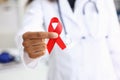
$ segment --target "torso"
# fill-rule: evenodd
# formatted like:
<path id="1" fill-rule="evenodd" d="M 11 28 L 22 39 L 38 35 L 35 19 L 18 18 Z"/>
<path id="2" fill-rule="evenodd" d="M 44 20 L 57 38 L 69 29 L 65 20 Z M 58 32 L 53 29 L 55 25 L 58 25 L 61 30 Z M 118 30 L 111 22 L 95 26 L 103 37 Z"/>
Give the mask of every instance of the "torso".
<path id="1" fill-rule="evenodd" d="M 104 30 L 104 31 L 93 36 L 90 36 L 85 27 L 83 16 L 80 12 L 80 15 L 77 11 L 77 9 L 80 4 L 79 5 L 75 4 L 77 5 L 75 11 L 76 9 L 75 13 L 72 14 L 70 10 L 71 9 L 67 10 L 70 11 L 70 15 L 69 12 L 65 12 L 64 11 L 62 15 L 69 35 L 72 42 L 72 46 L 69 48 L 64 49 L 66 50 L 61 50 L 57 44 L 55 45 L 53 50 L 50 56 L 49 63 L 50 69 L 48 75 L 48 80 L 117 80 L 115 75 L 114 72 L 111 60 L 110 59 L 108 46 L 107 45 L 105 36 L 107 35 L 107 30 Z M 49 24 L 50 21 L 52 17 L 57 17 L 60 19 L 58 10 L 57 3 L 50 3 L 47 1 L 43 1 L 42 4 L 44 14 L 45 18 L 44 16 L 45 27 L 46 31 L 47 31 Z M 64 41 L 64 39 L 65 35 L 63 30 L 60 36 Z M 68 4 L 63 2 L 66 2 L 66 0 L 62 2 L 62 0 L 60 1 L 62 6 L 62 4 Z M 60 8 L 64 10 L 63 7 L 68 8 L 70 7 L 66 6 L 64 6 L 64 5 Z M 99 18 L 107 14 L 105 14 L 103 13 Z M 106 27 L 108 25 L 101 25 L 102 27 Z M 102 21 L 100 21 L 100 24 L 102 24 Z M 70 16 L 74 15 L 73 18 Z M 77 0 L 78 2 L 80 1 L 78 0 Z M 99 36 L 97 35 L 100 34 Z M 96 36 L 98 37 L 93 37 Z"/>

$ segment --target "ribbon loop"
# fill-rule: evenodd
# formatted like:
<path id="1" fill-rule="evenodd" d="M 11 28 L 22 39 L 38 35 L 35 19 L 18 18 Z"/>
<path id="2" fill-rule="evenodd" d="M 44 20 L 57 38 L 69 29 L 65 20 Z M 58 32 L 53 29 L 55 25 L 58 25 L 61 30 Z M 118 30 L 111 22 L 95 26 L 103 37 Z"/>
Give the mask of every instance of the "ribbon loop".
<path id="1" fill-rule="evenodd" d="M 47 48 L 49 53 L 49 55 L 52 50 L 56 42 L 62 50 L 66 48 L 66 46 L 64 42 L 62 40 L 60 36 L 60 35 L 62 31 L 62 26 L 60 22 L 57 17 L 53 17 L 50 22 L 48 29 L 48 32 L 54 32 L 58 33 L 58 38 L 53 39 L 49 39 L 47 46 Z M 52 23 L 58 23 L 55 29 L 53 28 Z"/>

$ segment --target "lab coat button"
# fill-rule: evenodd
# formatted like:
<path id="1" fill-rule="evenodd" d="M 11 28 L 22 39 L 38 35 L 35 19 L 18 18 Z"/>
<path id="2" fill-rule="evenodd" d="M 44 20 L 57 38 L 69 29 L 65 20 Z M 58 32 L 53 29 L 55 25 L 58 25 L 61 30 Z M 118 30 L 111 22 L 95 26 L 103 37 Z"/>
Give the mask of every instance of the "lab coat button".
<path id="1" fill-rule="evenodd" d="M 108 36 L 108 35 L 106 35 L 105 37 L 107 40 Z"/>
<path id="2" fill-rule="evenodd" d="M 86 37 L 84 36 L 82 36 L 82 39 L 86 39 Z"/>

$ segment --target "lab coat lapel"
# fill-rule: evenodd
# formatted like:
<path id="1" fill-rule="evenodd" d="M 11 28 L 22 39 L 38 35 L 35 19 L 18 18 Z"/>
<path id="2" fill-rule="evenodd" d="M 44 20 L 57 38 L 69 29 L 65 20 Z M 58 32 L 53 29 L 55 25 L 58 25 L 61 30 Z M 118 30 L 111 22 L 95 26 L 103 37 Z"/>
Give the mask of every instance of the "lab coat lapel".
<path id="1" fill-rule="evenodd" d="M 63 0 L 59 0 L 61 10 L 62 14 L 63 15 L 70 19 L 72 21 L 76 23 L 77 21 L 77 20 L 74 15 L 74 13 L 73 13 L 68 1 L 67 0 L 61 1 Z"/>
<path id="2" fill-rule="evenodd" d="M 98 22 L 99 20 L 98 25 L 98 33 L 96 34 L 95 35 L 96 38 L 105 38 L 105 36 L 108 36 L 108 26 L 109 28 L 108 24 L 109 25 L 108 21 L 110 21 L 108 19 L 110 18 L 107 18 L 111 16 L 108 16 L 109 12 L 109 11 L 106 7 L 107 4 L 106 4 L 104 0 L 97 0 L 96 2 L 98 10 L 99 10 L 99 12 L 98 16 L 99 14 L 98 19 L 99 19 Z"/>
<path id="3" fill-rule="evenodd" d="M 75 8 L 73 13 L 70 7 L 69 2 L 66 0 L 65 1 L 59 0 L 62 13 L 62 15 L 68 18 L 74 25 L 73 27 L 76 27 L 79 31 L 80 29 L 79 33 L 82 37 L 83 34 L 84 36 L 88 34 L 87 33 L 84 27 L 84 25 L 82 21 L 82 19 L 80 15 L 81 15 L 79 12 L 80 11 L 81 11 L 79 8 L 78 14 L 77 13 L 76 8 L 78 8 L 80 7 L 78 6 L 82 3 L 79 4 L 77 5 L 78 7 L 76 7 L 76 4 L 78 2 L 75 2 Z M 75 0 L 77 1 L 79 0 Z M 75 14 L 75 12 L 76 12 L 76 13 Z M 64 19 L 64 18 L 63 17 L 63 19 Z"/>
<path id="4" fill-rule="evenodd" d="M 104 3 L 104 0 L 97 0 L 97 2 L 96 2 L 99 12 L 99 23 L 98 28 L 99 26 L 97 37 L 99 38 L 104 37 L 108 35 L 108 26 L 109 22 L 108 24 L 109 19 L 108 21 L 109 18 L 107 18 L 111 16 L 108 16 L 109 12 L 105 6 L 108 5 Z"/>

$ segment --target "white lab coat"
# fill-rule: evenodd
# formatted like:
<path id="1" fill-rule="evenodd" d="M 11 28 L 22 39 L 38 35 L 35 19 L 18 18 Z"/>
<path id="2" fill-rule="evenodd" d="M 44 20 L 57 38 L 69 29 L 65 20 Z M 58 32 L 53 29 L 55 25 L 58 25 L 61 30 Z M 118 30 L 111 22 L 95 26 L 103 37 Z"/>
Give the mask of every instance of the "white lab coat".
<path id="1" fill-rule="evenodd" d="M 60 0 L 60 4 L 62 15 L 68 34 L 69 35 L 72 42 L 72 46 L 71 47 L 67 47 L 65 50 L 61 50 L 59 46 L 56 43 L 50 55 L 49 56 L 46 50 L 47 59 L 49 64 L 48 80 L 120 80 L 120 32 L 118 20 L 115 12 L 115 8 L 113 2 L 113 0 L 94 0 L 96 3 L 99 11 L 98 15 L 95 11 L 94 7 L 90 7 L 93 5 L 88 4 L 85 11 L 86 11 L 85 17 L 82 13 L 83 6 L 84 4 L 87 0 L 76 0 L 75 6 L 74 13 L 72 11 L 67 0 Z M 27 54 L 23 52 L 22 41 L 22 34 L 28 31 L 47 31 L 50 20 L 53 17 L 58 17 L 60 20 L 57 5 L 56 3 L 52 3 L 47 1 L 48 0 L 34 0 L 32 4 L 30 4 L 26 12 L 22 27 L 22 28 L 18 34 L 17 39 L 18 45 L 21 53 L 23 53 L 24 61 L 27 66 L 31 67 L 35 67 L 38 62 L 41 58 L 45 58 L 45 56 L 42 57 L 37 59 L 30 59 Z M 64 42 L 65 35 L 63 30 L 60 36 L 63 40 Z"/>

